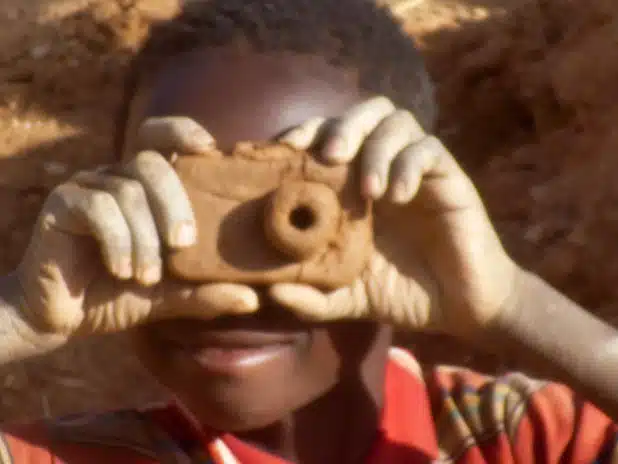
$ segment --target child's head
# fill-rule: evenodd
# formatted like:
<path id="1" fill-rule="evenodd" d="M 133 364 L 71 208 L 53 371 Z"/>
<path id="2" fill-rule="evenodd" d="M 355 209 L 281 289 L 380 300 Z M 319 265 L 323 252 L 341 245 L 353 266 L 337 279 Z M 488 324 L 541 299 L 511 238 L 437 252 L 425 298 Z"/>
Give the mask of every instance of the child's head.
<path id="1" fill-rule="evenodd" d="M 345 69 L 355 74 L 358 79 L 358 87 L 364 94 L 383 95 L 391 99 L 397 106 L 411 111 L 426 130 L 431 131 L 437 115 L 433 86 L 427 73 L 421 56 L 411 39 L 387 10 L 376 6 L 374 0 L 279 0 L 266 2 L 258 0 L 186 0 L 187 5 L 174 20 L 161 23 L 153 29 L 148 40 L 134 61 L 126 88 L 126 93 L 119 123 L 120 128 L 124 128 L 131 112 L 130 103 L 143 82 L 157 75 L 159 71 L 182 66 L 177 62 L 168 66 L 170 59 L 178 60 L 178 56 L 206 48 L 223 47 L 240 51 L 268 54 L 280 53 L 320 57 L 335 68 Z M 118 130 L 117 148 L 122 149 L 124 145 L 124 130 Z M 198 54 L 194 54 L 193 64 L 199 61 L 205 67 L 213 67 Z M 218 98 L 216 92 L 203 88 L 204 99 Z M 196 73 L 187 72 L 188 58 L 184 64 L 185 77 Z M 175 93 L 186 89 L 184 85 L 169 91 Z M 207 126 L 212 133 L 217 120 Z M 222 107 L 237 106 L 235 100 Z M 250 76 L 244 76 L 246 82 L 251 82 Z M 154 110 L 165 111 L 162 106 Z M 248 113 L 243 107 L 242 114 Z"/>
<path id="2" fill-rule="evenodd" d="M 130 146 L 136 124 L 145 117 L 156 115 L 188 115 L 206 127 L 225 146 L 238 140 L 270 138 L 282 130 L 316 116 L 335 116 L 370 95 L 386 95 L 398 106 L 411 110 L 427 128 L 433 124 L 435 109 L 432 89 L 419 55 L 411 39 L 403 33 L 394 19 L 370 0 L 194 0 L 176 20 L 158 26 L 136 60 L 124 113 L 119 147 Z M 332 399 L 361 394 L 373 405 L 381 396 L 383 368 L 390 339 L 390 330 L 374 322 L 344 322 L 321 326 L 304 323 L 266 299 L 257 316 L 221 318 L 213 322 L 175 321 L 157 323 L 136 331 L 136 349 L 145 366 L 164 384 L 174 391 L 200 420 L 213 427 L 232 431 L 256 429 L 283 419 L 311 404 L 319 412 L 319 404 L 333 404 Z"/>

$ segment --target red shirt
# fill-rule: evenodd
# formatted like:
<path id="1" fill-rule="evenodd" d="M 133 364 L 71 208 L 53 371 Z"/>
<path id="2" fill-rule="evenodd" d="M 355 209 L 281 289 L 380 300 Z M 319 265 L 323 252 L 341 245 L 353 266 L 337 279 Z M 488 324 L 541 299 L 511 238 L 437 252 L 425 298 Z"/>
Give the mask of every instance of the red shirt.
<path id="1" fill-rule="evenodd" d="M 485 376 L 460 368 L 438 367 L 423 375 L 415 359 L 402 349 L 392 349 L 385 380 L 385 402 L 378 435 L 366 463 L 371 464 L 427 463 L 482 464 L 536 463 L 587 464 L 618 462 L 618 430 L 605 415 L 588 403 L 581 401 L 567 388 L 561 385 L 533 380 L 517 372 L 496 378 Z M 0 463 L 31 464 L 55 463 L 86 464 L 112 463 L 117 464 L 187 463 L 216 464 L 285 464 L 284 460 L 244 443 L 230 435 L 215 435 L 195 429 L 178 408 L 167 406 L 142 410 L 122 411 L 90 416 L 80 416 L 24 427 L 7 428 L 0 438 Z"/>

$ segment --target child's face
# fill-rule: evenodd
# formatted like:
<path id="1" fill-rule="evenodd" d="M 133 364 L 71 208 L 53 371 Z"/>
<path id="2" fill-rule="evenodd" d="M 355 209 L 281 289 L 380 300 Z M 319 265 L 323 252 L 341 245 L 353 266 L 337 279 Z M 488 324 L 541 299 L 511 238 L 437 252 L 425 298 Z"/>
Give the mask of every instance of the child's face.
<path id="1" fill-rule="evenodd" d="M 264 305 L 256 315 L 227 317 L 210 322 L 191 320 L 166 321 L 146 326 L 135 333 L 135 346 L 143 364 L 165 385 L 172 390 L 201 422 L 212 427 L 229 431 L 238 431 L 259 428 L 284 419 L 305 406 L 331 402 L 326 397 L 362 391 L 373 404 L 380 401 L 383 368 L 390 339 L 389 330 L 370 322 L 345 322 L 321 326 L 302 322 L 288 311 L 264 299 Z M 336 116 L 362 98 L 353 78 L 347 73 L 313 58 L 288 54 L 227 56 L 221 50 L 201 49 L 185 57 L 174 58 L 151 82 L 140 89 L 142 96 L 135 101 L 127 133 L 129 147 L 134 124 L 148 115 L 179 115 L 191 117 L 206 127 L 216 138 L 221 149 L 230 148 L 237 140 L 264 140 L 291 126 L 315 116 Z"/>

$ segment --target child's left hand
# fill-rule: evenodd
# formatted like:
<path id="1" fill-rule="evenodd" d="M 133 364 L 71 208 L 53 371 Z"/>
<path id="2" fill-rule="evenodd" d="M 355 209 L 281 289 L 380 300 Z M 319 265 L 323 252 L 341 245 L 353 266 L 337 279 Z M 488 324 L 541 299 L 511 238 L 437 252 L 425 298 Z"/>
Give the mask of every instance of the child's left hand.
<path id="1" fill-rule="evenodd" d="M 322 154 L 326 160 L 335 163 L 361 163 L 363 193 L 377 200 L 375 210 L 375 237 L 376 249 L 366 274 L 351 286 L 326 294 L 306 285 L 292 284 L 277 284 L 270 289 L 275 299 L 305 317 L 317 320 L 370 317 L 390 323 L 403 329 L 437 330 L 466 338 L 474 337 L 498 315 L 512 292 L 518 269 L 503 248 L 474 186 L 450 153 L 436 137 L 425 133 L 411 113 L 396 109 L 388 99 L 379 96 L 358 105 L 336 120 L 312 120 L 284 135 L 283 140 L 303 150 L 314 144 L 319 137 L 324 137 Z"/>

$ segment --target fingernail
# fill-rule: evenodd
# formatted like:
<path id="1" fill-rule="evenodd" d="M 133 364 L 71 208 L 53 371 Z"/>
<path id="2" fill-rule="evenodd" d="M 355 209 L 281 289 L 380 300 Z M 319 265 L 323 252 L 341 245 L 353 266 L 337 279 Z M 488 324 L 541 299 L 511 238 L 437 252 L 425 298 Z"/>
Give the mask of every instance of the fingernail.
<path id="1" fill-rule="evenodd" d="M 404 182 L 399 182 L 393 187 L 392 194 L 392 198 L 395 203 L 402 204 L 407 202 L 409 198 L 409 190 L 408 185 Z"/>
<path id="2" fill-rule="evenodd" d="M 121 257 L 123 258 L 118 258 L 114 264 L 114 272 L 118 278 L 123 279 L 129 279 L 132 277 L 133 271 L 132 267 L 131 258 L 127 257 Z"/>
<path id="3" fill-rule="evenodd" d="M 239 301 L 230 308 L 230 309 L 233 313 L 240 314 L 249 314 L 255 312 L 256 312 L 257 308 L 247 304 L 247 303 L 243 301 Z"/>
<path id="4" fill-rule="evenodd" d="M 324 153 L 327 158 L 328 159 L 336 161 L 341 159 L 345 157 L 345 153 L 347 148 L 347 143 L 343 136 L 334 136 L 326 142 L 324 149 Z"/>
<path id="5" fill-rule="evenodd" d="M 293 129 L 279 138 L 279 142 L 287 144 L 297 149 L 298 149 L 301 144 L 298 139 L 301 137 L 301 131 L 297 129 Z"/>
<path id="6" fill-rule="evenodd" d="M 161 275 L 161 270 L 160 266 L 156 265 L 148 265 L 143 268 L 140 273 L 139 280 L 143 283 L 147 285 L 151 285 L 156 283 L 160 281 Z"/>
<path id="7" fill-rule="evenodd" d="M 196 149 L 200 152 L 206 152 L 211 150 L 215 144 L 214 140 L 211 135 L 206 132 L 202 130 L 195 130 L 192 135 L 192 140 Z"/>
<path id="8" fill-rule="evenodd" d="M 372 198 L 376 198 L 380 196 L 382 192 L 382 184 L 380 178 L 377 174 L 369 174 L 366 178 L 364 185 L 364 194 Z"/>
<path id="9" fill-rule="evenodd" d="M 175 229 L 172 235 L 172 246 L 183 247 L 190 246 L 194 244 L 196 240 L 196 229 L 192 222 L 187 221 L 183 221 L 176 225 Z"/>

